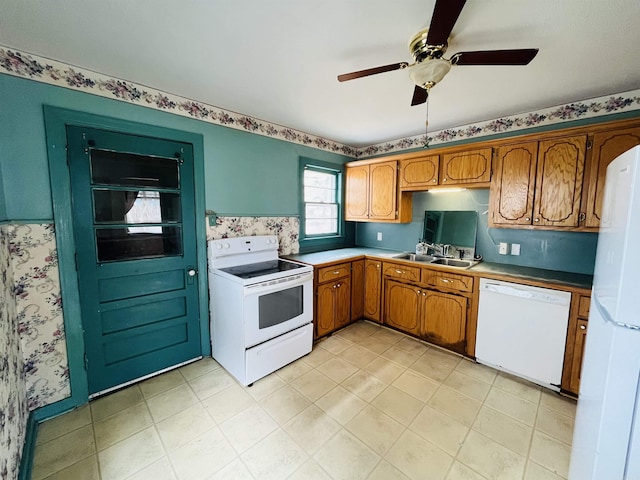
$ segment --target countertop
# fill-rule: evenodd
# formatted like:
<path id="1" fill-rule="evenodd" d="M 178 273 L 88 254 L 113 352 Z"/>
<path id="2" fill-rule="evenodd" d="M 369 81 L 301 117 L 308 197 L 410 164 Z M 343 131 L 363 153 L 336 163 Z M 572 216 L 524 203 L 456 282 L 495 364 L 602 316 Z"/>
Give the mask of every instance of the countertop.
<path id="1" fill-rule="evenodd" d="M 515 282 L 519 279 L 547 282 L 572 287 L 590 289 L 593 282 L 593 275 L 581 274 L 513 265 L 485 262 L 480 263 L 468 269 L 458 269 L 449 267 L 452 272 L 457 271 L 461 273 L 472 273 L 477 276 L 488 275 L 496 275 L 513 277 Z M 391 259 L 395 256 L 406 252 L 364 247 L 353 247 L 305 254 L 287 255 L 285 258 L 313 265 L 319 265 L 348 259 L 365 255 L 385 259 Z M 428 265 L 417 261 L 416 264 L 423 266 Z"/>

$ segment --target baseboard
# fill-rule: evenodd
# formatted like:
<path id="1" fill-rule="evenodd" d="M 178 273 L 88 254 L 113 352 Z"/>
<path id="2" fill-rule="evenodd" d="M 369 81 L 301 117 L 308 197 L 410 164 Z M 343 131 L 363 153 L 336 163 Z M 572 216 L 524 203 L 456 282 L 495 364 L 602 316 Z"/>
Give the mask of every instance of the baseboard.
<path id="1" fill-rule="evenodd" d="M 24 441 L 19 471 L 18 480 L 30 480 L 32 471 L 37 436 L 38 426 L 38 422 L 35 417 L 33 412 L 30 412 L 27 422 L 25 439 Z"/>

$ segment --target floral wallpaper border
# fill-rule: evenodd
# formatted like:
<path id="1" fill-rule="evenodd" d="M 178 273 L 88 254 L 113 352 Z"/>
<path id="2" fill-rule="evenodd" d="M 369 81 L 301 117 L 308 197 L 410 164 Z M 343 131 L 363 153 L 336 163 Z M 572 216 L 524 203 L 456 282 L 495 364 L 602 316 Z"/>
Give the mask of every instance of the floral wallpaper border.
<path id="1" fill-rule="evenodd" d="M 13 479 L 18 477 L 23 445 L 25 440 L 28 412 L 25 377 L 20 340 L 18 318 L 13 292 L 14 288 L 13 269 L 12 271 L 8 226 L 0 224 L 0 389 L 0 479 Z"/>
<path id="2" fill-rule="evenodd" d="M 242 236 L 265 235 L 277 235 L 279 242 L 279 255 L 297 254 L 299 251 L 299 228 L 300 226 L 298 217 L 263 217 L 251 216 L 247 217 L 233 216 L 217 216 L 215 226 L 209 226 L 207 217 L 207 240 Z"/>
<path id="3" fill-rule="evenodd" d="M 428 143 L 426 134 L 409 137 L 390 142 L 381 143 L 364 148 L 358 150 L 358 156 L 364 157 L 445 143 L 513 131 L 577 120 L 584 119 L 636 110 L 640 110 L 640 89 L 611 96 L 605 96 L 583 101 L 553 107 L 523 114 L 509 116 L 478 123 L 428 133 Z"/>
<path id="4" fill-rule="evenodd" d="M 357 155 L 357 149 L 333 141 L 227 110 L 124 80 L 115 78 L 85 69 L 71 66 L 35 55 L 0 46 L 0 71 L 11 75 L 93 94 L 151 108 L 211 123 L 320 149 L 353 157 Z"/>
<path id="5" fill-rule="evenodd" d="M 71 396 L 67 353 L 64 329 L 55 229 L 53 224 L 25 224 L 23 225 L 10 225 L 7 230 L 13 277 L 13 293 L 15 300 L 26 384 L 26 395 L 29 410 L 33 410 Z"/>
<path id="6" fill-rule="evenodd" d="M 20 77 L 118 100 L 252 133 L 358 158 L 451 142 L 546 125 L 631 111 L 640 109 L 640 89 L 552 107 L 540 110 L 432 132 L 427 136 L 423 134 L 360 148 L 353 147 L 235 112 L 227 111 L 215 106 L 185 98 L 131 82 L 70 65 L 0 45 L 0 72 Z"/>

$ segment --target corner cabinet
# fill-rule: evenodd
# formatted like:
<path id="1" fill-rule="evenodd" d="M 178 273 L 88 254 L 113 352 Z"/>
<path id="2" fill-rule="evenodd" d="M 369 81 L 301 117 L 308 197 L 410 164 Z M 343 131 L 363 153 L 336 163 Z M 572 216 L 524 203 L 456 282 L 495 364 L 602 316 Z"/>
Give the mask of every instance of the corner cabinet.
<path id="1" fill-rule="evenodd" d="M 352 221 L 393 222 L 411 222 L 411 199 L 410 194 L 400 194 L 398 187 L 398 164 L 397 160 L 364 163 L 356 162 L 346 165 L 345 210 L 345 220 Z"/>
<path id="2" fill-rule="evenodd" d="M 526 226 L 556 228 L 578 228 L 581 218 L 580 212 L 587 140 L 587 135 L 579 135 L 526 143 L 502 146 L 497 149 L 494 164 L 494 178 L 491 184 L 490 199 L 490 227 L 516 226 Z"/>
<path id="3" fill-rule="evenodd" d="M 382 321 L 381 314 L 381 297 L 382 275 L 382 262 L 378 260 L 366 259 L 364 277 L 365 282 L 364 307 L 364 317 L 368 319 L 379 323 Z"/>

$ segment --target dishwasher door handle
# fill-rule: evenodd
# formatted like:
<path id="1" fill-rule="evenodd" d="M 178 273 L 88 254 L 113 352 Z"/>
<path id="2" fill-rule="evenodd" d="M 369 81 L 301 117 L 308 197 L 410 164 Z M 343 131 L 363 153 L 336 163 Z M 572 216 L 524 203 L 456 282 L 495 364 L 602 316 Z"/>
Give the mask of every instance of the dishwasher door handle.
<path id="1" fill-rule="evenodd" d="M 487 291 L 492 292 L 504 295 L 512 296 L 522 298 L 532 298 L 533 293 L 529 291 L 516 288 L 504 285 L 498 284 L 487 283 L 483 288 Z"/>
<path id="2" fill-rule="evenodd" d="M 556 304 L 563 304 L 569 302 L 562 297 L 544 292 L 535 291 L 526 289 L 521 289 L 506 285 L 490 283 L 486 283 L 483 290 L 495 293 L 509 296 L 527 299 Z"/>

